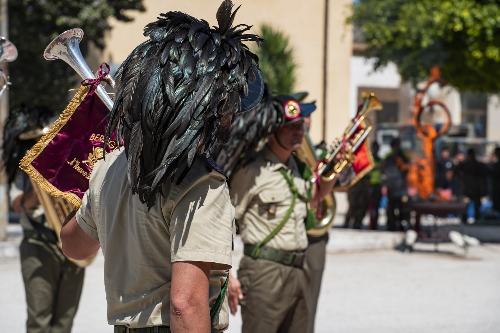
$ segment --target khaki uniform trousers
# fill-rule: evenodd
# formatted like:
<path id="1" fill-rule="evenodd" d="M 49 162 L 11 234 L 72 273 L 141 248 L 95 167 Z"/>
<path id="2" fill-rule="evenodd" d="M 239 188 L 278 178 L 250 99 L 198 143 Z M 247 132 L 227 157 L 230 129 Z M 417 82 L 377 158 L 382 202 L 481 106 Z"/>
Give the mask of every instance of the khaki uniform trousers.
<path id="1" fill-rule="evenodd" d="M 83 285 L 84 275 L 84 269 L 77 266 L 66 258 L 56 244 L 32 238 L 24 238 L 20 246 L 21 266 L 25 288 L 28 314 L 27 333 L 67 333 L 71 332 L 74 317 L 77 310 Z"/>
<path id="2" fill-rule="evenodd" d="M 310 311 L 308 329 L 308 333 L 313 333 L 315 328 L 315 319 L 317 307 L 321 286 L 323 273 L 325 265 L 326 253 L 326 248 L 329 238 L 328 232 L 324 235 L 317 237 L 308 236 L 309 245 L 306 251 L 306 262 L 310 275 L 310 286 L 309 290 L 310 302 Z"/>
<path id="3" fill-rule="evenodd" d="M 306 269 L 289 266 L 263 259 L 255 260 L 245 255 L 241 260 L 238 275 L 244 298 L 240 301 L 243 325 L 241 333 L 277 333 L 292 332 L 303 333 L 307 331 L 309 315 L 309 275 Z"/>

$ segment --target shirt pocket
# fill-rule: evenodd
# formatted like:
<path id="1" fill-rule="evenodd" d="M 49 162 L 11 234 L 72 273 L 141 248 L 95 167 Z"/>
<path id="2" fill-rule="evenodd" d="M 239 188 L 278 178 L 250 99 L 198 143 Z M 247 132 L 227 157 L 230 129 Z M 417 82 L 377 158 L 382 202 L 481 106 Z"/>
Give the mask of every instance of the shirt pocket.
<path id="1" fill-rule="evenodd" d="M 275 219 L 281 219 L 285 215 L 287 210 L 289 206 L 287 198 L 287 193 L 283 191 L 271 190 L 266 191 L 259 192 L 259 215 L 271 221 Z"/>

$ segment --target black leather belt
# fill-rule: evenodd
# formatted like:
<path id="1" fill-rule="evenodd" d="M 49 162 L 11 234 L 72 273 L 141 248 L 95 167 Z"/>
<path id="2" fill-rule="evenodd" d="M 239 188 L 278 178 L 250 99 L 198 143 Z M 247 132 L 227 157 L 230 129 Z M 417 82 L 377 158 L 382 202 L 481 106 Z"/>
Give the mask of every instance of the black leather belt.
<path id="1" fill-rule="evenodd" d="M 114 328 L 114 333 L 171 333 L 170 327 L 168 326 L 159 326 L 140 328 L 129 328 L 123 325 L 115 325 Z M 212 328 L 211 332 L 214 333 L 219 333 L 222 331 L 215 329 Z"/>
<path id="2" fill-rule="evenodd" d="M 168 326 L 159 326 L 140 328 L 129 328 L 123 325 L 115 325 L 114 328 L 114 333 L 171 333 L 170 327 Z"/>
<path id="3" fill-rule="evenodd" d="M 260 248 L 260 251 L 257 259 L 263 259 L 272 261 L 286 265 L 301 268 L 303 268 L 305 260 L 305 251 L 288 251 L 280 250 L 269 247 L 264 246 Z M 250 244 L 244 244 L 244 255 L 252 257 L 252 253 L 256 245 Z"/>

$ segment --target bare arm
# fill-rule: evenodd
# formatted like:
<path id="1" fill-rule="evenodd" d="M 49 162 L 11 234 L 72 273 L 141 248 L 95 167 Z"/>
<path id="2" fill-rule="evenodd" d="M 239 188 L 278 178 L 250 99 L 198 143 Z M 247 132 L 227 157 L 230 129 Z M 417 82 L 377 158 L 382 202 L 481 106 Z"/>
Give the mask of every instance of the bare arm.
<path id="1" fill-rule="evenodd" d="M 36 205 L 38 201 L 38 198 L 34 189 L 32 189 L 22 194 L 17 196 L 14 200 L 12 204 L 12 207 L 13 211 L 19 214 L 24 212 L 24 210 L 22 206 L 22 202 L 24 201 L 24 208 L 29 209 Z"/>
<path id="2" fill-rule="evenodd" d="M 60 236 L 62 244 L 63 253 L 68 257 L 77 260 L 84 260 L 96 253 L 100 247 L 100 243 L 89 236 L 85 232 L 77 223 L 75 215 L 75 211 L 73 211 L 67 218 L 62 227 Z"/>
<path id="3" fill-rule="evenodd" d="M 187 262 L 174 262 L 172 265 L 172 279 L 170 309 L 170 323 L 172 332 L 179 333 L 183 333 L 187 332 L 194 333 L 210 333 L 211 329 L 209 302 L 209 275 L 211 267 L 211 263 L 203 262 L 185 261 Z"/>

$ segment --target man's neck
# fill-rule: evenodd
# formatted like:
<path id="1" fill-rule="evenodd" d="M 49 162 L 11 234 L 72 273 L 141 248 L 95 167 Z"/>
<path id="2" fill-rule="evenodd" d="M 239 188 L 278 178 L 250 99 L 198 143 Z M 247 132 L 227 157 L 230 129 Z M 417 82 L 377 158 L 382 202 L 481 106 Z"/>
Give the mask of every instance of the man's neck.
<path id="1" fill-rule="evenodd" d="M 287 165 L 292 152 L 283 148 L 276 143 L 274 142 L 273 142 L 268 144 L 269 148 L 283 164 Z"/>

